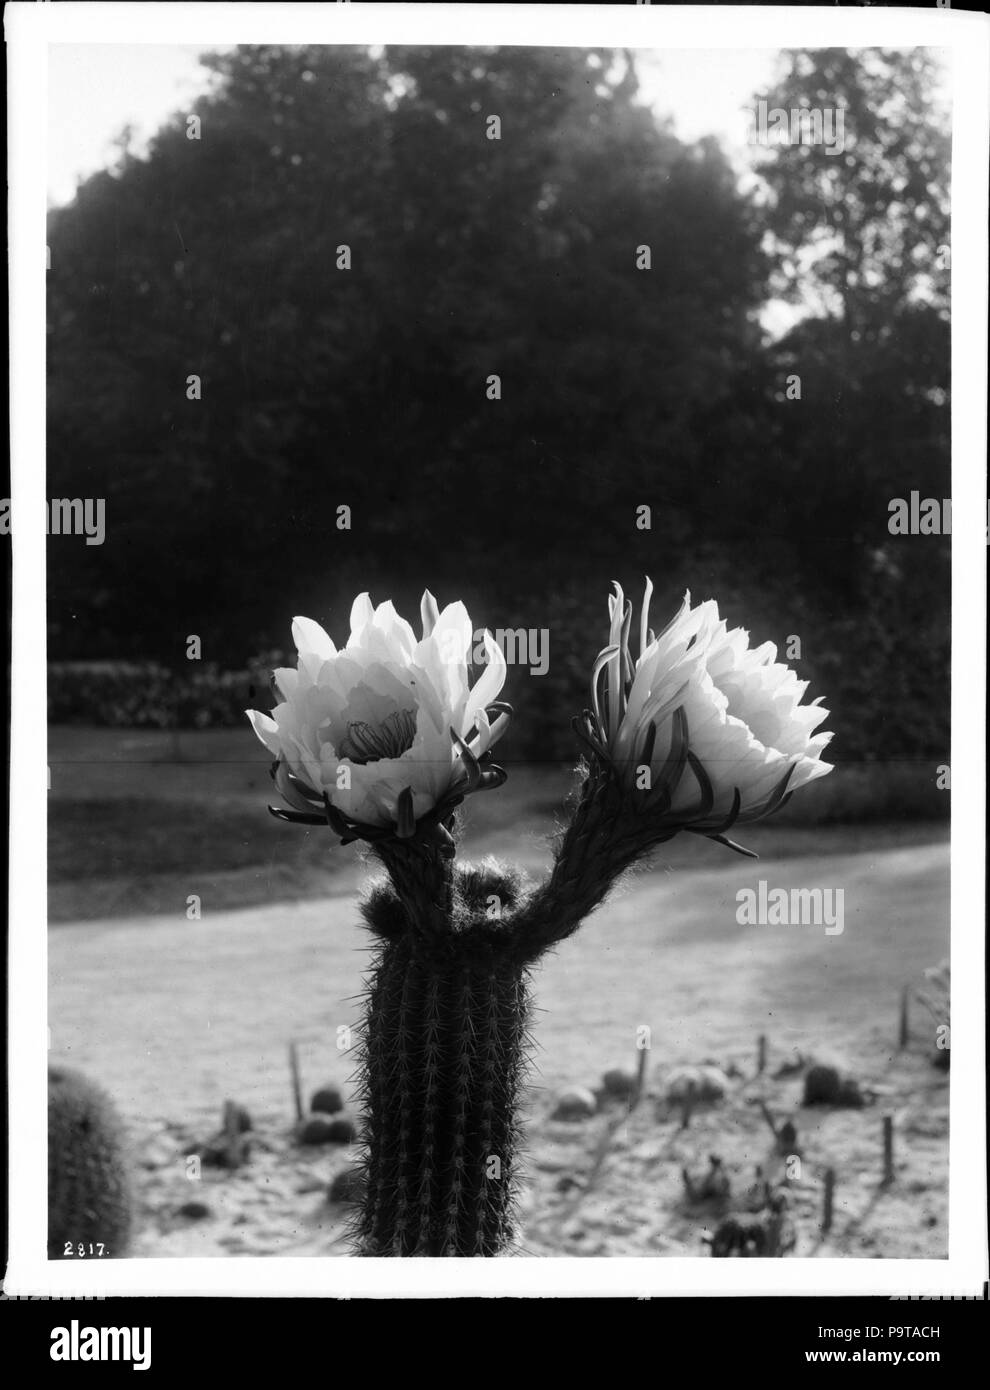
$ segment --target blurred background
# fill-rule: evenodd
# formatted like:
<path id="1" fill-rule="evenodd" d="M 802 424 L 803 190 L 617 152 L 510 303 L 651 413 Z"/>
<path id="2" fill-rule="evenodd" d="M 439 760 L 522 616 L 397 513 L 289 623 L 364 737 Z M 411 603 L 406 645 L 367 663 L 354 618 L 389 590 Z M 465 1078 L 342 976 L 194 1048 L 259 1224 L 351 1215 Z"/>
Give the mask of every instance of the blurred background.
<path id="1" fill-rule="evenodd" d="M 104 543 L 49 537 L 49 921 L 50 1007 L 53 1052 L 106 1082 L 143 1148 L 141 1254 L 325 1253 L 338 1209 L 320 1200 L 301 1218 L 300 1194 L 325 1190 L 329 1170 L 294 1140 L 285 1045 L 297 1041 L 306 1082 L 346 1082 L 352 1066 L 333 1039 L 356 1022 L 367 948 L 354 903 L 369 866 L 322 831 L 273 822 L 267 753 L 249 730 L 245 707 L 270 708 L 269 668 L 292 661 L 290 619 L 304 613 L 343 641 L 352 597 L 365 589 L 414 618 L 425 586 L 443 603 L 463 598 L 477 627 L 547 631 L 547 669 L 512 664 L 504 692 L 517 714 L 498 751 L 509 783 L 464 808 L 464 853 L 502 853 L 541 873 L 578 754 L 569 720 L 587 704 L 590 666 L 606 639 L 607 592 L 617 578 L 637 603 L 649 573 L 658 627 L 688 588 L 761 643 L 771 639 L 831 711 L 833 774 L 743 839 L 763 855 L 759 865 L 683 835 L 540 970 L 529 1247 L 539 1253 L 699 1253 L 698 1214 L 682 1206 L 680 1167 L 715 1149 L 743 1171 L 768 1162 L 758 1099 L 780 1113 L 799 1105 L 802 1067 L 820 1044 L 840 1044 L 874 1098 L 895 1104 L 909 1172 L 877 1196 L 872 1111 L 797 1118 L 810 1176 L 799 1192 L 812 1234 L 826 1167 L 838 1169 L 843 1219 L 825 1245 L 803 1236 L 800 1253 L 938 1255 L 946 1251 L 947 1075 L 932 1066 L 934 1026 L 917 1018 L 892 1051 L 897 1006 L 948 950 L 949 536 L 890 534 L 891 500 L 949 496 L 949 110 L 941 55 L 918 50 L 661 53 L 568 49 L 233 47 L 221 49 L 53 49 L 50 124 L 48 497 L 105 499 Z M 631 1056 L 633 1029 L 655 1027 L 654 1069 L 715 1059 L 733 1100 L 682 1136 L 663 1096 L 617 1162 L 608 1211 L 575 1223 L 569 1184 L 597 1140 L 587 1126 L 569 1147 L 544 1098 Z M 758 877 L 846 892 L 846 932 L 738 927 L 734 896 Z M 252 1165 L 213 1181 L 197 1206 L 182 1167 L 230 1097 L 250 1105 L 260 1136 Z M 842 111 L 843 145 L 747 143 L 745 114 L 758 105 Z"/>
<path id="2" fill-rule="evenodd" d="M 658 54 L 607 50 L 239 47 L 208 54 L 186 49 L 56 49 L 53 67 L 48 496 L 106 499 L 105 543 L 52 535 L 48 582 L 52 759 L 70 768 L 53 786 L 53 882 L 159 872 L 161 855 L 213 854 L 217 868 L 239 869 L 272 843 L 273 827 L 216 815 L 211 849 L 178 809 L 158 811 L 159 835 L 135 811 L 156 789 L 118 769 L 111 805 L 97 764 L 265 759 L 245 733 L 244 707 L 270 707 L 267 670 L 292 656 L 291 615 L 315 616 L 341 641 L 352 597 L 365 588 L 413 616 L 426 585 L 444 602 L 463 597 L 477 626 L 549 630 L 546 674 L 514 666 L 504 693 L 518 711 L 501 755 L 514 768 L 572 759 L 571 716 L 585 705 L 588 666 L 604 641 L 610 580 L 637 596 L 650 573 L 658 622 L 688 588 L 761 641 L 799 637 L 798 669 L 833 711 L 835 776 L 802 814 L 836 820 L 933 819 L 947 813 L 934 773 L 948 751 L 949 537 L 890 535 L 890 499 L 949 495 L 948 81 L 937 52 L 884 50 Z M 844 146 L 747 144 L 744 115 L 764 99 L 771 109 L 823 105 L 844 111 Z M 78 825 L 105 833 L 78 861 Z M 488 115 L 500 116 L 501 140 L 486 139 Z M 189 375 L 201 378 L 201 399 L 186 399 Z M 351 529 L 337 529 L 338 506 L 350 507 Z M 501 400 L 488 399 L 489 375 L 501 378 Z M 232 815 L 228 786 L 214 794 Z"/>

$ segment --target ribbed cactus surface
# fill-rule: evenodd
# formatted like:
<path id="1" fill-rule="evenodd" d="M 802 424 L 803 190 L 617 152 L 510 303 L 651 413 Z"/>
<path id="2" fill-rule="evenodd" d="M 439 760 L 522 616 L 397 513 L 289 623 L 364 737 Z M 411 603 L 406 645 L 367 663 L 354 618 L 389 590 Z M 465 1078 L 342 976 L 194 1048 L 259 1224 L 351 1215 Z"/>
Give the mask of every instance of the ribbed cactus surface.
<path id="1" fill-rule="evenodd" d="M 553 872 L 542 886 L 526 894 L 519 872 L 491 862 L 478 866 L 458 866 L 421 844 L 388 842 L 375 846 L 389 877 L 373 887 L 362 911 L 378 942 L 371 968 L 363 1039 L 364 1203 L 356 1228 L 358 1250 L 369 1256 L 491 1256 L 506 1252 L 513 1243 L 520 1093 L 527 1060 L 530 966 L 577 927 L 601 901 L 613 880 L 657 837 L 612 804 L 615 790 L 601 774 L 589 775 L 575 816 L 557 849 Z"/>
<path id="2" fill-rule="evenodd" d="M 518 892 L 517 876 L 492 868 L 459 870 L 455 878 L 448 866 L 434 865 L 435 876 L 429 892 L 419 902 L 379 884 L 365 905 L 363 914 L 380 942 L 371 970 L 364 1038 L 364 1127 L 366 1194 L 358 1226 L 358 1246 L 366 1256 L 489 1256 L 504 1251 L 512 1238 L 518 1101 L 525 1064 L 529 1001 L 526 966 L 501 914 L 512 906 Z M 445 900 L 445 912 L 433 920 L 431 908 L 439 896 Z M 406 874 L 393 873 L 406 889 Z"/>
<path id="3" fill-rule="evenodd" d="M 528 999 L 523 971 L 484 939 L 483 929 L 474 929 L 436 954 L 409 937 L 383 947 L 374 973 L 365 1040 L 368 1081 L 366 1091 L 367 1197 L 360 1230 L 367 1255 L 493 1255 L 504 1248 L 511 1234 L 518 1089 L 523 1065 Z"/>
<path id="4" fill-rule="evenodd" d="M 119 1256 L 125 1254 L 132 1227 L 133 1207 L 126 1153 L 126 1140 L 121 1120 L 107 1092 L 77 1071 L 53 1066 L 48 1069 L 48 1156 L 49 1194 L 48 1257 L 77 1256 L 81 1245 L 85 1255 Z"/>

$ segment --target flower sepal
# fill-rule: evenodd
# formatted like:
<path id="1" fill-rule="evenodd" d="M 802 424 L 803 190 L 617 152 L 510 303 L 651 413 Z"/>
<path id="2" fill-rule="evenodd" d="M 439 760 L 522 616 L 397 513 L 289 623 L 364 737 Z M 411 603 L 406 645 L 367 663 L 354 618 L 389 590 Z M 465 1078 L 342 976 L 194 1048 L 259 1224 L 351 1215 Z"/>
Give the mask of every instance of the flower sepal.
<path id="1" fill-rule="evenodd" d="M 268 810 L 276 818 L 289 823 L 310 826 L 327 825 L 339 838 L 339 844 L 346 845 L 360 839 L 373 846 L 391 842 L 438 852 L 444 858 L 453 858 L 456 847 L 452 834 L 454 812 L 469 793 L 499 788 L 507 779 L 506 770 L 492 761 L 490 750 L 478 757 L 463 738 L 451 727 L 449 731 L 453 745 L 458 749 L 462 773 L 450 792 L 417 819 L 414 813 L 413 789 L 407 786 L 397 797 L 395 822 L 390 825 L 374 825 L 351 818 L 333 804 L 326 790 L 320 796 L 292 773 L 279 758 L 274 761 L 270 773 L 280 792 L 296 809 L 269 805 Z M 496 702 L 487 707 L 486 714 L 510 718 L 513 709 L 507 702 Z"/>
<path id="2" fill-rule="evenodd" d="M 361 839 L 372 846 L 391 842 L 411 846 L 419 845 L 438 849 L 444 858 L 453 858 L 455 850 L 452 829 L 454 812 L 464 799 L 463 794 L 446 798 L 417 820 L 413 817 L 411 789 L 407 788 L 398 797 L 398 822 L 392 827 L 375 826 L 349 819 L 332 804 L 327 793 L 323 794 L 324 808 L 322 813 L 296 811 L 269 804 L 268 811 L 276 818 L 289 823 L 311 826 L 328 826 L 343 846 Z"/>
<path id="3" fill-rule="evenodd" d="M 613 783 L 636 816 L 649 819 L 656 843 L 662 843 L 682 831 L 704 836 L 746 857 L 758 859 L 757 853 L 727 837 L 726 833 L 739 821 L 742 807 L 742 792 L 734 787 L 729 813 L 718 820 L 711 817 L 716 797 L 714 786 L 702 762 L 690 748 L 688 717 L 683 707 L 678 707 L 671 716 L 671 747 L 653 786 L 647 791 L 632 791 L 607 749 L 607 741 L 594 711 L 586 710 L 572 721 L 572 726 L 602 774 Z M 793 794 L 786 790 L 796 766 L 792 763 L 762 805 L 747 811 L 741 823 L 752 824 L 762 820 L 784 807 Z M 700 792 L 698 803 L 689 810 L 674 812 L 669 809 L 687 768 L 693 773 Z M 650 766 L 656 735 L 656 725 L 651 725 L 644 741 L 639 766 Z"/>

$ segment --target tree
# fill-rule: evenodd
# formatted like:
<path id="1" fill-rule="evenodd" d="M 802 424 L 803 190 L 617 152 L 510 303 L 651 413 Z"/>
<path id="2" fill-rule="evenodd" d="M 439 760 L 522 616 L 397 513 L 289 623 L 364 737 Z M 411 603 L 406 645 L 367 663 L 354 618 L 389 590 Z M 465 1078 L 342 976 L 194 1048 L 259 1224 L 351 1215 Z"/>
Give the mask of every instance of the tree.
<path id="1" fill-rule="evenodd" d="M 905 304 L 925 303 L 944 317 L 948 310 L 949 166 L 951 139 L 947 112 L 938 95 L 940 72 L 935 56 L 925 50 L 795 50 L 783 56 L 780 73 L 770 92 L 760 94 L 769 106 L 789 112 L 803 107 L 832 114 L 834 144 L 788 142 L 770 146 L 758 167 L 769 196 L 766 228 L 776 262 L 775 289 L 795 300 L 818 301 L 826 312 L 840 316 L 853 338 L 884 335 Z"/>
<path id="2" fill-rule="evenodd" d="M 739 453 L 733 502 L 740 524 L 760 531 L 769 554 L 817 611 L 820 637 L 831 627 L 832 650 L 821 669 L 824 687 L 839 687 L 847 750 L 866 756 L 933 751 L 947 743 L 950 545 L 948 536 L 891 537 L 890 501 L 917 492 L 940 499 L 950 494 L 949 382 L 948 123 L 937 94 L 937 70 L 930 55 L 917 51 L 800 50 L 783 56 L 780 79 L 762 97 L 771 109 L 828 108 L 844 112 L 845 151 L 836 155 L 821 144 L 777 144 L 760 157 L 771 286 L 800 306 L 805 316 L 739 377 L 750 404 L 747 446 Z M 731 430 L 740 410 L 728 416 Z"/>
<path id="3" fill-rule="evenodd" d="M 705 519 L 705 473 L 698 423 L 729 398 L 736 365 L 758 346 L 753 314 L 760 294 L 759 231 L 716 145 L 682 146 L 638 101 L 631 61 L 607 50 L 249 47 L 209 59 L 216 88 L 197 103 L 198 139 L 184 113 L 162 129 L 145 160 L 127 155 L 51 218 L 50 469 L 57 492 L 108 496 L 108 540 L 99 554 L 61 548 L 51 573 L 54 650 L 154 655 L 166 661 L 188 631 L 203 632 L 206 649 L 231 661 L 285 638 L 285 612 L 337 613 L 356 590 L 377 586 L 408 600 L 427 582 L 477 595 L 537 625 L 550 572 L 556 585 L 605 585 L 620 561 L 652 569 L 659 548 L 670 565 Z M 636 505 L 654 503 L 657 529 L 645 536 L 634 529 Z M 337 505 L 351 506 L 352 531 L 335 528 Z M 200 377 L 200 400 L 186 398 L 189 376 Z M 649 247 L 650 269 L 637 268 L 637 247 Z M 500 378 L 501 400 L 485 389 L 490 377 Z"/>

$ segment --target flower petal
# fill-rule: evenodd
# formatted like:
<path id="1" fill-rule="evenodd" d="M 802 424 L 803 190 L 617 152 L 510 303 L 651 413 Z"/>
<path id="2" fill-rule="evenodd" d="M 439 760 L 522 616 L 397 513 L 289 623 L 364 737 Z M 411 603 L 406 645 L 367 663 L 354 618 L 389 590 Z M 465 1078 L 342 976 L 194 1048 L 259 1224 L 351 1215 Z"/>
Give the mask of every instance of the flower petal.
<path id="1" fill-rule="evenodd" d="M 293 639 L 300 655 L 312 655 L 324 660 L 333 657 L 336 653 L 336 647 L 322 626 L 309 618 L 298 616 L 293 619 L 292 629 Z"/>

